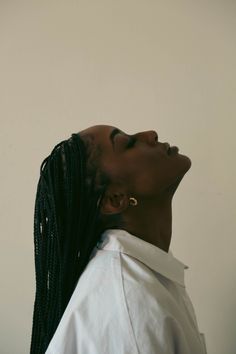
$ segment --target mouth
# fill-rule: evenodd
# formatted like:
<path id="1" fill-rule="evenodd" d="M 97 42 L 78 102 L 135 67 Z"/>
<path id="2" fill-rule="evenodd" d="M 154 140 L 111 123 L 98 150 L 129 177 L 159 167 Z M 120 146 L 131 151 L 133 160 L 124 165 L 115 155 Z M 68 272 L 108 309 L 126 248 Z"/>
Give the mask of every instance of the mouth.
<path id="1" fill-rule="evenodd" d="M 168 155 L 172 155 L 178 153 L 179 149 L 177 146 L 170 146 L 170 144 L 166 142 L 164 144 L 166 151 Z"/>

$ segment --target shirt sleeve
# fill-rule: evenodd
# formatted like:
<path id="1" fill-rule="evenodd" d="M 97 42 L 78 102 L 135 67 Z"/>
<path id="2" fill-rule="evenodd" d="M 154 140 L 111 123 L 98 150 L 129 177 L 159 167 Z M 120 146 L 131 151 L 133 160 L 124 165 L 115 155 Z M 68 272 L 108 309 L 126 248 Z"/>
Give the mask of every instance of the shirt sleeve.
<path id="1" fill-rule="evenodd" d="M 129 334 L 124 332 L 127 324 L 123 323 L 123 328 L 121 328 L 119 318 L 116 319 L 115 316 L 107 322 L 108 316 L 104 316 L 103 320 L 95 312 L 94 319 L 86 318 L 82 315 L 75 313 L 73 313 L 66 325 L 63 325 L 63 330 L 58 330 L 55 334 L 47 350 L 46 354 L 132 354 L 136 354 L 132 345 Z"/>
<path id="2" fill-rule="evenodd" d="M 140 354 L 137 349 L 132 330 L 127 310 L 124 305 L 124 302 L 121 291 L 119 268 L 116 267 L 117 259 L 118 255 L 113 255 L 109 253 L 106 260 L 104 258 L 102 268 L 96 267 L 91 267 L 91 272 L 87 272 L 86 276 L 83 276 L 62 318 L 45 354 Z"/>

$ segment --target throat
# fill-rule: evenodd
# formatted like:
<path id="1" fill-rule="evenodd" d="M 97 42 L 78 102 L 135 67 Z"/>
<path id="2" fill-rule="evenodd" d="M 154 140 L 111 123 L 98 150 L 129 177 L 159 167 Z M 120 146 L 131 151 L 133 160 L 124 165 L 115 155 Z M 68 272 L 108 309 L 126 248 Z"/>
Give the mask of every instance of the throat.
<path id="1" fill-rule="evenodd" d="M 128 218 L 125 223 L 125 229 L 132 234 L 160 248 L 168 253 L 171 240 L 172 232 L 172 211 L 171 202 L 162 207 L 147 208 L 142 211 L 140 210 L 136 216 L 132 218 Z"/>

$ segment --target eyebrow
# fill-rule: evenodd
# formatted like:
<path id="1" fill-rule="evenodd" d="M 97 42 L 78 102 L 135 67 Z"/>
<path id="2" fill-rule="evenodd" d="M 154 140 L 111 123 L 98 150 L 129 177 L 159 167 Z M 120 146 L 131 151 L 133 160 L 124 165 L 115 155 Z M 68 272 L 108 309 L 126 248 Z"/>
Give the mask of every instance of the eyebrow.
<path id="1" fill-rule="evenodd" d="M 114 151 L 114 138 L 116 134 L 121 133 L 121 130 L 117 128 L 116 128 L 114 129 L 113 129 L 110 135 L 110 140 L 112 144 L 113 148 Z"/>

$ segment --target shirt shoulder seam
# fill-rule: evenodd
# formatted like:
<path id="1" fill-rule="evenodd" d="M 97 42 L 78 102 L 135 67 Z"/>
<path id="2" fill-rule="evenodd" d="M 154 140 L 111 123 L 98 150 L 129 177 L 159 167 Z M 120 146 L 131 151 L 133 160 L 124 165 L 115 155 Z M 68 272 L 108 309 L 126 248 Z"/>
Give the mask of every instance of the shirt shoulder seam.
<path id="1" fill-rule="evenodd" d="M 140 354 L 137 343 L 135 336 L 133 327 L 132 322 L 129 311 L 127 303 L 126 298 L 124 287 L 122 271 L 122 266 L 121 255 L 119 251 L 119 271 L 120 281 L 122 293 L 124 307 L 128 317 L 129 321 L 129 326 L 132 334 L 133 340 L 134 341 L 137 353 L 138 354 Z"/>

